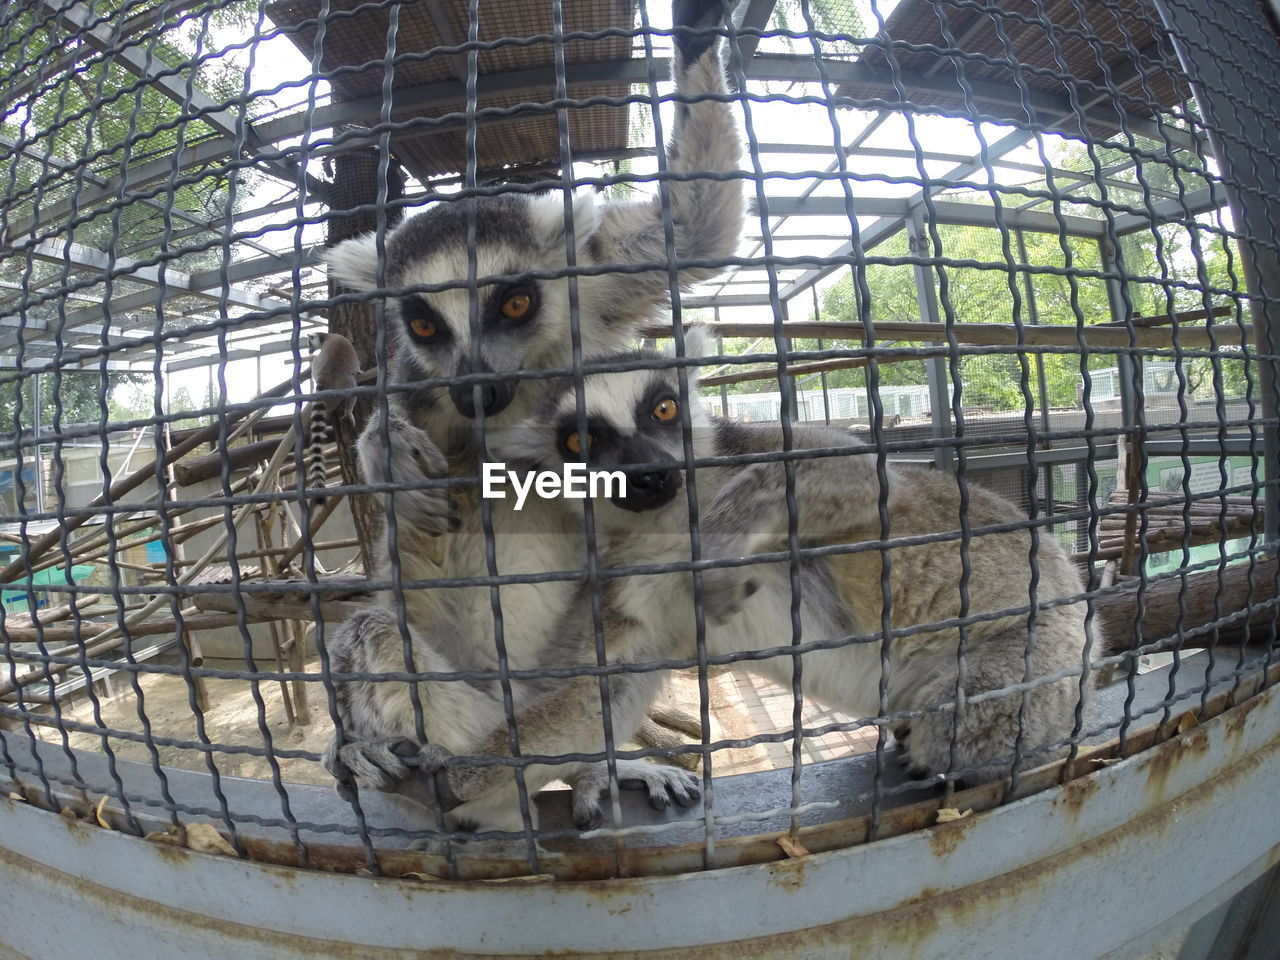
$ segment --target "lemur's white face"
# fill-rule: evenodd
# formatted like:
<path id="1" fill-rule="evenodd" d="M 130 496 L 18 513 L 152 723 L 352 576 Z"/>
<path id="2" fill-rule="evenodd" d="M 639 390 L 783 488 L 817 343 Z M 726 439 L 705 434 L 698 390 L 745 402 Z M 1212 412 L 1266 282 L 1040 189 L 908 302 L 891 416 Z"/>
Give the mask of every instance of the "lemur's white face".
<path id="1" fill-rule="evenodd" d="M 688 429 L 695 459 L 714 456 L 711 422 L 693 388 L 686 407 L 681 403 L 677 369 L 659 369 L 592 374 L 582 380 L 587 431 L 581 430 L 576 391 L 571 387 L 546 401 L 537 417 L 501 434 L 490 450 L 526 468 L 559 471 L 565 464 L 585 462 L 591 470 L 625 472 L 627 479 L 625 494 L 596 498 L 597 507 L 626 510 L 633 516 L 625 523 L 635 525 L 634 513 L 671 509 L 687 509 L 678 497 L 685 485 L 685 436 Z M 608 357 L 608 361 L 635 359 L 663 360 L 657 353 L 636 353 Z"/>
<path id="2" fill-rule="evenodd" d="M 533 196 L 503 195 L 473 202 L 470 220 L 464 203 L 442 201 L 397 227 L 385 239 L 384 267 L 379 277 L 377 248 L 372 237 L 360 237 L 326 253 L 332 276 L 358 290 L 390 290 L 385 315 L 396 344 L 397 382 L 571 366 L 572 353 L 570 283 L 566 277 L 528 277 L 524 274 L 563 272 L 567 267 L 565 205 L 561 192 Z M 467 421 L 481 413 L 496 427 L 517 422 L 530 414 L 535 386 L 514 378 L 482 381 L 479 392 L 468 382 L 439 391 L 437 408 Z M 577 313 L 581 342 L 585 356 L 622 349 L 631 333 L 630 324 L 605 317 L 589 282 L 579 277 Z M 575 248 L 583 249 L 597 228 L 595 201 L 587 193 L 574 200 L 571 223 Z M 441 286 L 445 289 L 397 292 L 418 286 Z M 469 237 L 474 235 L 474 263 L 468 255 Z"/>

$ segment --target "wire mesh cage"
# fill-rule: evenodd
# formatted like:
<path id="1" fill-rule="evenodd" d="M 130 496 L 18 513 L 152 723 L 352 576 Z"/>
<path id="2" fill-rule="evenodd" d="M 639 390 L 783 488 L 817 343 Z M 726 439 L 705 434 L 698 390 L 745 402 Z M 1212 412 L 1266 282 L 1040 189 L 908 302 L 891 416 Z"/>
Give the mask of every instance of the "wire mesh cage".
<path id="1" fill-rule="evenodd" d="M 955 0 L 721 2 L 240 2 L 22 0 L 0 12 L 0 419 L 9 435 L 0 458 L 0 770 L 15 797 L 133 834 L 183 838 L 205 823 L 237 857 L 397 875 L 598 877 L 683 873 L 841 848 L 1031 795 L 1154 745 L 1266 688 L 1272 677 L 1277 620 L 1277 230 L 1280 172 L 1270 97 L 1275 39 L 1260 8 L 1239 16 L 1190 0 L 1036 0 L 1016 7 Z M 571 473 L 614 473 L 620 489 L 574 496 Z"/>

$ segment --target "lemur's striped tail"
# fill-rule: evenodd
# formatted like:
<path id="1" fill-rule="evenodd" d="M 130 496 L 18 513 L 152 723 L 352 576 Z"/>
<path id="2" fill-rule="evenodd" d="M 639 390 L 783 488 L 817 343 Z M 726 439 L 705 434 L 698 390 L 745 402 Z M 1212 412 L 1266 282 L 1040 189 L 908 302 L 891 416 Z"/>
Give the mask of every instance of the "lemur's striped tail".
<path id="1" fill-rule="evenodd" d="M 327 435 L 327 408 L 324 401 L 318 400 L 312 403 L 310 419 L 310 441 L 307 456 L 307 486 L 311 491 L 324 489 L 326 470 L 324 447 Z M 314 498 L 314 505 L 318 507 L 324 505 L 326 499 L 322 496 Z"/>

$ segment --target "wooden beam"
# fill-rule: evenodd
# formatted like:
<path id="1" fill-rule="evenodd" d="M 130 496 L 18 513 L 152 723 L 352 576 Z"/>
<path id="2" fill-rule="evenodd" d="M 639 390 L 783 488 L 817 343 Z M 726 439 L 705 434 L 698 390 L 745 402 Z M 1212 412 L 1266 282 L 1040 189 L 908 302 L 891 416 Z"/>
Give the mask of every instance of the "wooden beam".
<path id="1" fill-rule="evenodd" d="M 268 459 L 279 445 L 279 439 L 268 439 L 229 449 L 222 448 L 213 453 L 184 462 L 178 462 L 173 465 L 174 475 L 177 485 L 183 487 L 219 476 L 223 460 L 229 460 L 232 469 L 239 469 Z"/>
<path id="2" fill-rule="evenodd" d="M 1187 611 L 1180 627 L 1185 633 L 1214 621 L 1215 597 L 1224 616 L 1243 610 L 1249 598 L 1255 606 L 1276 598 L 1277 558 L 1269 558 L 1256 563 L 1250 578 L 1248 562 L 1226 568 L 1222 575 L 1222 589 L 1219 595 L 1219 573 L 1215 569 L 1189 575 L 1186 579 L 1184 604 L 1179 601 L 1182 585 L 1180 578 L 1167 579 L 1149 586 L 1145 593 L 1142 635 L 1144 645 L 1178 634 L 1180 609 Z M 1136 600 L 1138 581 L 1135 577 L 1122 591 L 1104 596 L 1095 601 L 1095 613 L 1102 625 L 1106 639 L 1105 652 L 1115 653 L 1131 649 L 1135 642 Z M 1280 614 L 1275 605 L 1255 610 L 1249 622 L 1254 628 L 1276 624 Z M 1206 646 L 1209 637 L 1191 639 L 1182 645 L 1188 648 Z M 1244 628 L 1242 622 L 1223 629 L 1225 633 L 1237 633 Z"/>

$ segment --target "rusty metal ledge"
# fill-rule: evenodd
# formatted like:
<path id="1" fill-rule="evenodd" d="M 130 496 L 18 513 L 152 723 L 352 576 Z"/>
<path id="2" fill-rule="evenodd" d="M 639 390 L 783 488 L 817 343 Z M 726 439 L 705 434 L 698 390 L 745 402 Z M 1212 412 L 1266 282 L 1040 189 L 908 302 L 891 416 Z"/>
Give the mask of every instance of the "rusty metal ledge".
<path id="1" fill-rule="evenodd" d="M 1140 753 L 998 808 L 941 826 L 789 860 L 664 876 L 589 882 L 447 882 L 380 879 L 284 867 L 181 851 L 63 818 L 15 800 L 0 801 L 0 915 L 28 920 L 5 923 L 0 941 L 33 958 L 124 956 L 145 939 L 149 948 L 190 957 L 354 957 L 570 954 L 608 956 L 787 957 L 992 957 L 1084 960 L 1131 948 L 1205 912 L 1277 861 L 1280 821 L 1267 816 L 1240 817 L 1240 810 L 1265 811 L 1280 790 L 1280 702 L 1268 689 L 1224 713 Z M 48 935 L 53 917 L 60 918 L 58 937 Z"/>

